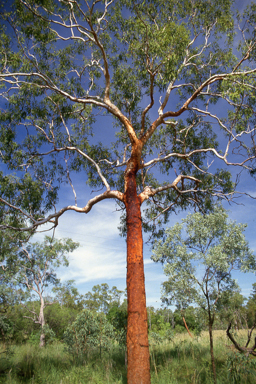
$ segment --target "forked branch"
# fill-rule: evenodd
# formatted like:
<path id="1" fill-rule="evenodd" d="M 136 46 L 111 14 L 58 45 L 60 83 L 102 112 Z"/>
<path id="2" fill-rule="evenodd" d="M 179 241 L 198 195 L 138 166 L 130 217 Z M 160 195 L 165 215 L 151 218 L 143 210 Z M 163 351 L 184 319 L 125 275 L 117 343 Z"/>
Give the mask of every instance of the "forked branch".
<path id="1" fill-rule="evenodd" d="M 241 346 L 234 338 L 231 332 L 230 331 L 232 323 L 233 322 L 230 322 L 228 327 L 226 333 L 228 337 L 231 341 L 237 350 L 242 353 L 246 353 L 248 355 L 250 354 L 256 357 L 256 336 L 255 338 L 253 346 L 250 348 L 248 348 L 248 346 L 250 342 L 252 334 L 252 332 L 256 325 L 256 323 L 254 323 L 251 329 L 252 330 L 248 330 L 248 338 L 246 343 L 244 347 Z"/>

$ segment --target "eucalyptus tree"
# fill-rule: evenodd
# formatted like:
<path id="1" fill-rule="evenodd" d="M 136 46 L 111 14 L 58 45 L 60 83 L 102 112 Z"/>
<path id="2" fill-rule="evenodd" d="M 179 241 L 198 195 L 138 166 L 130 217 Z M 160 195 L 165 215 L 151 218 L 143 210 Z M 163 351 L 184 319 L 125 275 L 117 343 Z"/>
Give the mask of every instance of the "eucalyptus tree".
<path id="1" fill-rule="evenodd" d="M 163 283 L 163 301 L 169 304 L 174 304 L 183 309 L 189 304 L 193 303 L 203 309 L 207 315 L 210 344 L 211 360 L 214 380 L 216 384 L 216 371 L 213 348 L 213 327 L 218 301 L 230 292 L 238 289 L 236 281 L 232 276 L 232 271 L 239 270 L 243 272 L 256 271 L 256 257 L 250 249 L 243 233 L 246 225 L 227 220 L 228 216 L 223 207 L 217 206 L 212 212 L 206 215 L 199 213 L 190 214 L 180 223 L 175 224 L 172 228 L 166 229 L 165 240 L 158 240 L 154 246 L 152 259 L 157 262 L 163 262 L 164 266 L 164 273 L 168 276 L 168 280 Z"/>
<path id="2" fill-rule="evenodd" d="M 12 231 L 9 230 L 5 231 L 1 231 L 0 234 L 0 315 L 6 312 L 8 307 L 14 304 L 16 298 L 12 291 L 12 280 L 15 270 L 9 268 L 6 263 L 6 260 L 15 260 L 17 251 L 22 243 L 22 237 L 19 233 Z"/>
<path id="3" fill-rule="evenodd" d="M 61 307 L 64 306 L 68 308 L 81 310 L 83 307 L 83 301 L 82 296 L 83 295 L 79 294 L 78 289 L 74 286 L 75 280 L 72 280 L 72 279 L 65 282 L 54 287 L 53 287 L 52 291 L 54 294 L 54 301 L 59 303 Z"/>
<path id="4" fill-rule="evenodd" d="M 246 305 L 248 319 L 248 323 L 249 327 L 252 327 L 255 322 L 256 324 L 256 283 L 253 283 L 252 286 L 252 291 L 248 299 L 248 301 Z"/>
<path id="5" fill-rule="evenodd" d="M 84 306 L 88 309 L 94 311 L 103 312 L 107 314 L 110 308 L 114 305 L 119 306 L 120 304 L 121 296 L 123 293 L 123 291 L 119 290 L 114 285 L 111 290 L 106 282 L 100 285 L 96 285 L 92 287 L 92 292 L 87 292 L 84 296 Z"/>
<path id="6" fill-rule="evenodd" d="M 68 266 L 68 254 L 77 248 L 78 244 L 69 239 L 59 240 L 46 236 L 43 243 L 29 243 L 20 249 L 14 262 L 16 264 L 9 269 L 16 270 L 16 274 L 15 278 L 16 282 L 19 286 L 24 287 L 29 294 L 34 293 L 40 301 L 40 306 L 39 313 L 23 303 L 23 305 L 33 316 L 25 316 L 33 321 L 41 326 L 40 345 L 42 348 L 45 344 L 45 337 L 44 328 L 46 324 L 45 322 L 44 309 L 50 303 L 45 300 L 45 291 L 48 286 L 56 286 L 59 282 L 56 273 L 56 269 L 61 266 Z M 13 261 L 7 260 L 8 267 Z"/>
<path id="7" fill-rule="evenodd" d="M 90 349 L 92 350 L 96 348 L 99 349 L 100 355 L 101 356 L 103 348 L 109 350 L 114 340 L 114 330 L 113 326 L 109 323 L 106 316 L 103 312 L 99 313 L 85 309 L 80 313 L 79 313 L 74 322 L 70 325 L 69 325 L 64 334 L 64 340 L 67 345 L 67 351 L 78 358 L 84 358 L 89 356 Z"/>
<path id="8" fill-rule="evenodd" d="M 230 292 L 225 292 L 217 303 L 217 309 L 216 307 L 218 313 L 217 317 L 220 325 L 218 329 L 226 329 L 226 324 L 232 320 L 235 325 L 236 329 L 243 329 L 248 328 L 247 315 L 245 304 L 246 298 L 237 291 Z"/>
<path id="9" fill-rule="evenodd" d="M 225 166 L 233 164 L 253 171 L 254 148 L 255 78 L 255 3 L 242 14 L 237 14 L 232 0 L 171 0 L 167 2 L 162 0 L 133 1 L 129 0 L 11 0 L 1 8 L 0 70 L 1 94 L 1 146 L 0 202 L 1 230 L 12 226 L 4 218 L 23 214 L 26 220 L 22 230 L 35 230 L 47 222 L 56 227 L 61 216 L 68 210 L 86 214 L 99 202 L 105 199 L 115 199 L 124 211 L 125 219 L 123 228 L 127 235 L 127 279 L 128 313 L 127 339 L 129 383 L 150 383 L 148 341 L 143 259 L 142 221 L 147 230 L 151 230 L 178 207 L 187 208 L 190 204 L 210 206 L 212 196 L 231 198 L 234 184 Z M 85 189 L 78 197 L 74 173 L 78 173 L 94 192 L 87 198 Z M 61 205 L 62 185 L 67 182 L 75 197 L 66 205 Z M 146 201 L 142 220 L 141 206 Z"/>
<path id="10" fill-rule="evenodd" d="M 22 233 L 8 229 L 0 232 L 0 332 L 4 341 L 6 337 L 6 333 L 9 333 L 11 328 L 10 323 L 6 314 L 9 308 L 13 308 L 13 307 L 19 300 L 18 294 L 15 294 L 15 285 L 13 279 L 15 272 L 15 268 L 10 268 L 10 264 L 15 265 L 15 261 L 17 258 L 17 253 L 19 248 L 28 238 L 31 235 L 29 234 Z M 16 219 L 16 223 L 12 222 L 12 225 L 18 226 L 19 224 Z"/>

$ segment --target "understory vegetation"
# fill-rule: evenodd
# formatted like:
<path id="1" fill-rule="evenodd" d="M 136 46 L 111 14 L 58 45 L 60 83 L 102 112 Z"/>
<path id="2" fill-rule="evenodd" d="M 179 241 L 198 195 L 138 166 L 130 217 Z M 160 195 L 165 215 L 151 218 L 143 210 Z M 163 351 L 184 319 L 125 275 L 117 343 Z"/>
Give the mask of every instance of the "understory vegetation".
<path id="1" fill-rule="evenodd" d="M 99 384 L 107 383 L 126 384 L 125 348 L 114 344 L 100 356 L 99 350 L 93 349 L 83 358 L 77 358 L 67 352 L 64 343 L 57 341 L 41 349 L 31 341 L 22 345 L 11 345 L 8 349 L 8 353 L 3 353 L 4 348 L 1 344 L 0 373 L 0 384 L 15 384 L 25 383 L 42 384 L 56 383 L 65 384 L 78 384 L 82 383 Z M 200 383 L 211 383 L 211 373 L 209 344 L 207 331 L 192 339 L 188 334 L 183 333 L 175 335 L 172 340 L 163 340 L 157 344 L 151 336 L 150 354 L 152 383 L 163 384 L 189 383 L 193 384 Z M 217 383 L 255 383 L 256 377 L 256 362 L 254 357 L 242 355 L 234 350 L 224 331 L 214 331 L 217 378 Z M 237 331 L 237 338 L 242 342 L 246 337 L 246 330 Z"/>
<path id="2" fill-rule="evenodd" d="M 64 285 L 54 289 L 55 296 L 47 299 L 52 303 L 45 308 L 45 318 L 46 324 L 43 329 L 45 337 L 45 346 L 39 347 L 42 328 L 27 315 L 33 310 L 36 314 L 40 307 L 40 303 L 31 297 L 24 304 L 17 301 L 11 305 L 6 302 L 0 317 L 0 384 L 19 384 L 23 383 L 36 384 L 94 384 L 108 383 L 123 384 L 127 383 L 127 363 L 126 340 L 127 318 L 127 299 L 121 297 L 126 294 L 115 287 L 110 288 L 106 283 L 94 286 L 91 291 L 82 296 L 74 285 L 74 281 L 69 281 Z M 209 384 L 214 383 L 211 362 L 207 317 L 202 309 L 198 307 L 189 306 L 184 309 L 177 309 L 147 307 L 150 351 L 150 363 L 152 382 L 161 384 L 186 383 L 194 384 L 205 383 Z M 253 284 L 251 296 L 246 300 L 239 292 L 223 296 L 216 308 L 213 335 L 217 384 L 256 383 L 256 358 L 250 353 L 241 353 L 236 350 L 226 332 L 228 327 L 238 346 L 255 349 L 253 345 L 256 336 L 255 321 L 256 284 Z M 251 327 L 250 339 L 248 332 Z"/>

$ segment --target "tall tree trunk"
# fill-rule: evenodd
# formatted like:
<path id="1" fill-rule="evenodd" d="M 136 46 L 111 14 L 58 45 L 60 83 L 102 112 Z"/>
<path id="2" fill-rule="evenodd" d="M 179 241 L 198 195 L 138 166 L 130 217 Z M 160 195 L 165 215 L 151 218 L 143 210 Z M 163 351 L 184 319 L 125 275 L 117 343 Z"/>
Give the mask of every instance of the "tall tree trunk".
<path id="1" fill-rule="evenodd" d="M 215 384 L 217 383 L 216 373 L 216 369 L 214 356 L 213 345 L 213 334 L 212 332 L 213 320 L 210 314 L 209 315 L 209 328 L 210 346 L 210 350 L 211 358 L 212 368 L 214 383 Z"/>
<path id="2" fill-rule="evenodd" d="M 39 343 L 40 347 L 44 347 L 45 345 L 45 334 L 42 330 L 40 336 L 40 345 Z"/>
<path id="3" fill-rule="evenodd" d="M 44 312 L 44 300 L 42 296 L 40 299 L 40 301 L 41 301 L 39 317 L 39 322 L 41 327 L 40 342 L 40 347 L 44 347 L 45 345 L 45 334 L 43 329 L 45 325 Z"/>
<path id="4" fill-rule="evenodd" d="M 127 286 L 128 308 L 127 341 L 127 356 L 128 360 L 127 375 L 128 384 L 150 384 L 150 361 L 148 339 L 148 331 L 144 274 L 143 251 L 142 226 L 141 211 L 141 203 L 137 194 L 136 181 L 136 171 L 129 170 L 126 174 L 125 202 L 127 218 Z"/>

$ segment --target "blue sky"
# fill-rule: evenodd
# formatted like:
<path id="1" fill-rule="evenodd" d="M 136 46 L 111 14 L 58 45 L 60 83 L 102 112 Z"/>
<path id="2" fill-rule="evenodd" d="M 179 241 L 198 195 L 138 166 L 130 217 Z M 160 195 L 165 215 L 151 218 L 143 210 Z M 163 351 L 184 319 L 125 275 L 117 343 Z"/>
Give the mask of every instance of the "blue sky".
<path id="1" fill-rule="evenodd" d="M 91 290 L 94 285 L 103 283 L 107 283 L 110 287 L 115 286 L 119 289 L 124 290 L 126 286 L 126 246 L 125 239 L 120 237 L 118 228 L 119 224 L 119 217 L 120 213 L 116 210 L 115 202 L 111 200 L 106 200 L 95 205 L 87 215 L 73 212 L 66 212 L 60 219 L 55 234 L 57 238 L 71 237 L 75 241 L 80 242 L 80 247 L 70 255 L 70 264 L 68 268 L 61 268 L 58 273 L 62 282 L 70 279 L 74 279 L 79 292 L 83 294 Z M 256 210 L 256 200 L 247 196 L 242 196 L 236 200 L 236 203 L 229 204 L 225 203 L 223 205 L 229 212 L 229 218 L 238 222 L 248 224 L 245 234 L 251 248 L 256 254 L 256 239 L 255 232 Z M 155 263 L 150 259 L 151 253 L 150 247 L 144 242 L 145 280 L 146 288 L 147 306 L 161 307 L 161 283 L 167 279 L 163 272 L 161 264 Z M 247 297 L 250 295 L 252 284 L 256 281 L 256 277 L 254 273 L 243 273 L 235 272 L 231 275 L 237 279 L 242 294 Z M 256 198 L 256 181 L 244 172 L 241 177 L 240 190 L 250 194 Z M 171 216 L 169 221 L 168 226 L 174 225 L 178 221 L 185 217 L 191 210 L 179 214 Z M 70 191 L 67 186 L 62 191 L 62 195 L 68 197 Z M 42 239 L 44 233 L 35 235 L 35 239 Z M 144 240 L 148 239 L 144 234 Z"/>
<path id="2" fill-rule="evenodd" d="M 74 279 L 79 292 L 83 294 L 91 290 L 95 284 L 107 283 L 111 287 L 115 285 L 119 289 L 124 290 L 126 285 L 126 246 L 125 239 L 120 237 L 118 229 L 120 216 L 114 201 L 110 200 L 104 200 L 93 207 L 87 215 L 73 212 L 66 212 L 59 220 L 59 224 L 54 235 L 58 238 L 70 237 L 80 243 L 80 247 L 70 255 L 70 264 L 68 268 L 60 268 L 58 275 L 63 281 Z M 256 253 L 255 223 L 256 213 L 256 200 L 243 195 L 231 205 L 225 203 L 224 207 L 230 210 L 230 219 L 243 223 L 249 223 L 245 233 L 251 247 Z M 148 245 L 144 243 L 144 251 L 145 273 L 147 304 L 157 307 L 161 306 L 160 294 L 161 284 L 166 278 L 162 271 L 162 266 L 151 261 L 151 251 Z M 89 198 L 91 193 L 86 184 L 86 175 L 81 174 L 72 179 L 75 185 L 79 201 L 79 205 L 83 206 Z M 246 296 L 250 294 L 252 284 L 256 281 L 254 273 L 244 274 L 235 273 L 234 277 L 238 279 L 242 294 Z M 240 184 L 237 189 L 249 194 L 256 198 L 256 181 L 245 172 L 242 172 Z M 67 185 L 62 186 L 59 197 L 58 209 L 66 205 L 75 203 L 71 188 Z M 113 136 L 112 123 L 109 119 L 103 126 L 100 121 L 95 131 L 101 136 L 103 144 L 109 139 L 109 132 Z M 190 211 L 170 217 L 169 227 L 187 215 Z M 242 10 L 250 1 L 236 1 L 236 7 Z M 45 233 L 38 233 L 33 240 L 41 240 Z M 236 170 L 232 168 L 232 172 L 235 176 Z M 105 134 L 101 133 L 104 127 Z M 216 163 L 211 166 L 215 167 Z"/>

